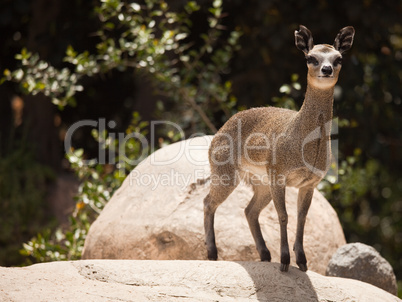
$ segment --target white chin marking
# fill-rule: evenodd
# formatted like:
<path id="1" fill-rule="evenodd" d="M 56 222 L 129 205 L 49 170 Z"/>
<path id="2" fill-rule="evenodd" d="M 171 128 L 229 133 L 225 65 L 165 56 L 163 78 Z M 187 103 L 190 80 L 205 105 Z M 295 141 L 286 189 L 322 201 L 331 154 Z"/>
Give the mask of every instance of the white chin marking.
<path id="1" fill-rule="evenodd" d="M 326 89 L 332 87 L 336 84 L 336 79 L 333 77 L 310 77 L 310 84 L 315 87 L 323 89 Z"/>

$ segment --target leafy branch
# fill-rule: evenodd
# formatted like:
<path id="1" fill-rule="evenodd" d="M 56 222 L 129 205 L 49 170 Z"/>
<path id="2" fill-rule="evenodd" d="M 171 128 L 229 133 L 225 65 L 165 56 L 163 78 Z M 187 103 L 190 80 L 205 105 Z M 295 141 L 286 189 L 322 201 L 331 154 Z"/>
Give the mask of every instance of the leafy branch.
<path id="1" fill-rule="evenodd" d="M 194 120 L 194 111 L 210 132 L 217 132 L 212 120 L 213 112 L 222 109 L 228 119 L 237 100 L 231 94 L 231 82 L 222 84 L 221 75 L 228 72 L 230 59 L 238 48 L 239 31 L 228 32 L 223 25 L 222 0 L 214 0 L 212 6 L 207 12 L 208 30 L 201 35 L 201 45 L 197 45 L 189 38 L 192 28 L 191 15 L 201 9 L 193 0 L 185 4 L 183 12 L 171 12 L 166 2 L 146 0 L 144 5 L 117 0 L 102 0 L 96 11 L 101 21 L 101 27 L 97 33 L 100 41 L 96 46 L 96 53 L 92 54 L 87 51 L 78 54 L 71 45 L 67 48 L 64 60 L 69 66 L 58 70 L 47 62 L 39 59 L 39 56 L 24 49 L 16 57 L 21 63 L 21 68 L 14 71 L 5 70 L 1 82 L 8 81 L 19 82 L 23 92 L 33 94 L 42 93 L 51 98 L 53 102 L 61 108 L 67 105 L 76 105 L 75 94 L 85 89 L 80 83 L 83 77 L 90 77 L 116 69 L 122 71 L 129 69 L 137 70 L 152 79 L 157 93 L 168 97 L 177 104 L 177 116 L 192 115 L 186 120 Z M 224 33 L 227 38 L 222 40 Z M 182 122 L 183 127 L 189 126 Z"/>

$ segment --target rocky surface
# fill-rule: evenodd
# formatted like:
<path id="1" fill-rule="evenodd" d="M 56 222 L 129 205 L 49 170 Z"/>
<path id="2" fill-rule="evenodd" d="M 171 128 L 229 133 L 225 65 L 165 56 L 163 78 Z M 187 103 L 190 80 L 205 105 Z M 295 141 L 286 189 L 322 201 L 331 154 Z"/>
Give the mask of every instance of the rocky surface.
<path id="1" fill-rule="evenodd" d="M 157 259 L 161 260 L 188 259 L 206 259 L 206 251 L 204 243 L 203 216 L 203 200 L 209 190 L 208 178 L 210 173 L 207 153 L 211 137 L 207 136 L 184 141 L 170 145 L 155 152 L 134 169 L 111 199 L 96 221 L 92 225 L 86 240 L 82 259 Z M 251 188 L 242 183 L 217 210 L 215 221 L 216 239 L 220 260 L 258 260 L 259 257 L 244 214 L 244 210 L 253 195 Z M 338 248 L 346 243 L 343 232 L 336 213 L 329 203 L 320 193 L 316 191 L 308 214 L 305 229 L 304 244 L 309 269 L 324 275 L 331 256 Z M 279 224 L 273 201 L 262 212 L 260 218 L 261 228 L 274 262 L 279 262 L 280 242 Z M 288 228 L 289 246 L 293 246 L 296 228 L 297 189 L 287 188 L 286 198 L 289 217 Z M 295 257 L 291 253 L 291 264 L 295 265 Z"/>
<path id="2" fill-rule="evenodd" d="M 330 260 L 326 273 L 327 276 L 333 276 L 346 278 L 350 278 L 363 281 L 372 284 L 389 292 L 397 296 L 397 284 L 395 275 L 391 266 L 373 247 L 360 243 L 350 243 L 339 248 Z"/>
<path id="3" fill-rule="evenodd" d="M 369 284 L 355 280 L 323 276 L 311 271 L 304 273 L 292 266 L 287 274 L 279 272 L 279 264 L 255 262 L 203 261 L 163 261 L 117 260 L 87 260 L 85 261 L 44 263 L 22 268 L 0 268 L 0 301 L 149 301 L 268 301 L 272 302 L 295 301 L 360 301 L 402 301 L 391 294 Z"/>

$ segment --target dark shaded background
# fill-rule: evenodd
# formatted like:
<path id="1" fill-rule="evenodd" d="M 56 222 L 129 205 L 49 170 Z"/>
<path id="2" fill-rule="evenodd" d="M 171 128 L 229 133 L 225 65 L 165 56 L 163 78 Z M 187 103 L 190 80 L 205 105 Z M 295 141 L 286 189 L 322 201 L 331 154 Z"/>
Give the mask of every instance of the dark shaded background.
<path id="1" fill-rule="evenodd" d="M 348 241 L 358 241 L 374 246 L 393 266 L 398 279 L 402 279 L 402 155 L 402 90 L 402 2 L 389 0 L 377 1 L 324 0 L 318 1 L 235 0 L 223 2 L 227 14 L 224 23 L 228 29 L 238 28 L 243 32 L 240 51 L 235 55 L 230 72 L 222 77 L 233 82 L 233 92 L 237 98 L 239 107 L 278 105 L 272 99 L 281 95 L 279 89 L 283 84 L 292 82 L 292 74 L 298 74 L 302 90 L 292 90 L 290 95 L 299 107 L 302 103 L 306 80 L 306 68 L 303 54 L 294 47 L 294 30 L 301 24 L 307 26 L 313 33 L 315 43 L 332 43 L 340 28 L 351 24 L 356 30 L 354 45 L 345 58 L 339 81 L 339 94 L 335 101 L 334 115 L 342 121 L 339 136 L 340 157 L 351 164 L 353 170 L 344 179 L 343 187 L 332 186 L 330 202 L 338 211 Z M 86 80 L 84 92 L 77 95 L 77 107 L 66 107 L 62 112 L 43 96 L 22 96 L 16 84 L 6 83 L 0 86 L 0 160 L 3 164 L 0 174 L 0 189 L 14 175 L 12 169 L 26 169 L 15 164 L 5 165 L 18 146 L 13 143 L 22 139 L 33 150 L 31 163 L 39 163 L 49 168 L 49 178 L 45 175 L 41 184 L 45 192 L 36 199 L 44 198 L 58 176 L 67 172 L 60 138 L 69 125 L 81 119 L 97 119 L 101 117 L 118 122 L 117 131 L 123 131 L 129 122 L 132 111 L 138 110 L 145 120 L 152 120 L 157 97 L 152 94 L 151 86 L 131 72 L 113 72 Z M 7 68 L 11 70 L 18 68 L 14 55 L 26 47 L 54 65 L 60 67 L 68 45 L 73 45 L 77 51 L 92 50 L 98 41 L 95 34 L 100 22 L 93 10 L 97 2 L 80 0 L 65 1 L 57 0 L 1 0 L 0 12 L 0 70 Z M 96 153 L 97 145 L 88 132 L 80 132 L 75 138 L 74 145 Z M 192 36 L 195 41 L 207 24 L 203 12 L 192 15 L 195 22 Z M 47 220 L 54 214 L 45 209 L 41 215 L 27 211 L 24 221 Z M 18 233 L 19 243 L 28 239 L 41 227 L 35 224 Z M 1 227 L 0 248 L 6 248 L 8 228 Z M 0 265 L 16 265 L 20 259 L 7 257 L 0 260 Z M 182 1 L 168 1 L 171 6 L 180 9 Z M 16 182 L 26 182 L 25 175 L 20 175 Z M 28 188 L 21 185 L 21 189 L 31 196 Z M 201 5 L 205 7 L 211 3 L 202 0 Z M 21 96 L 24 102 L 16 101 L 15 96 Z"/>

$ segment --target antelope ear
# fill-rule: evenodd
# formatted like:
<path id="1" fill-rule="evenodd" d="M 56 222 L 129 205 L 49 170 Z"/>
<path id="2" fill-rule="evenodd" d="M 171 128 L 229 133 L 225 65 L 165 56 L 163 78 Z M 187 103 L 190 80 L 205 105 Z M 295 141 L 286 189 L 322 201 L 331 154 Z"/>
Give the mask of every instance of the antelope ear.
<path id="1" fill-rule="evenodd" d="M 296 30 L 294 34 L 295 34 L 295 43 L 297 48 L 302 51 L 307 55 L 308 53 L 314 46 L 312 34 L 309 29 L 302 25 L 301 24 L 299 30 Z"/>
<path id="2" fill-rule="evenodd" d="M 334 48 L 340 52 L 342 54 L 344 53 L 352 47 L 355 31 L 355 30 L 352 26 L 348 26 L 341 29 L 339 33 L 337 35 L 334 42 Z"/>

